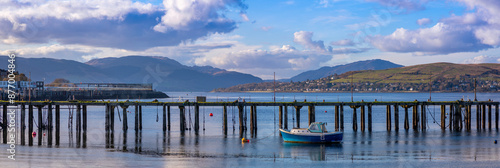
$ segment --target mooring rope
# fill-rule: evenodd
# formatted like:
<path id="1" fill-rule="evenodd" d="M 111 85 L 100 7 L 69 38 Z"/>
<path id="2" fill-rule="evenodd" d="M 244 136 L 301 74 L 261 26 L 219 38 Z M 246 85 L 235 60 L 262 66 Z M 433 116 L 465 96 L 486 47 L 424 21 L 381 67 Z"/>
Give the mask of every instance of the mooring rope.
<path id="1" fill-rule="evenodd" d="M 116 106 L 117 111 L 120 123 L 122 121 L 121 119 L 120 110 L 119 112 L 119 108 L 120 107 Z"/>

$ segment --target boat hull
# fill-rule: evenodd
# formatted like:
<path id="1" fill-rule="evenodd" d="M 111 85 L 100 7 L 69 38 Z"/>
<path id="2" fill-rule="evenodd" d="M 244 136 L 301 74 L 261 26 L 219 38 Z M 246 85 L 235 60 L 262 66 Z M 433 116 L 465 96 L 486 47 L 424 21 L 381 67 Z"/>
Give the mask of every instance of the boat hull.
<path id="1" fill-rule="evenodd" d="M 341 132 L 319 133 L 315 133 L 299 134 L 293 134 L 286 130 L 280 129 L 281 134 L 283 138 L 284 142 L 295 143 L 339 143 L 342 141 L 343 137 L 343 133 Z"/>

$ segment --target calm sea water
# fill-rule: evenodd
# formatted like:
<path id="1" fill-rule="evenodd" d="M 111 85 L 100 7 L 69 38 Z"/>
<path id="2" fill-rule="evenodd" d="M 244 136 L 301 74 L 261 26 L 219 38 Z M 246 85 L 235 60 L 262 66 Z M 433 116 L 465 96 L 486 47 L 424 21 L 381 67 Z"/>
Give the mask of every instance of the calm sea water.
<path id="1" fill-rule="evenodd" d="M 141 141 L 136 143 L 134 128 L 133 113 L 127 113 L 129 129 L 125 138 L 121 128 L 122 124 L 117 112 L 115 118 L 114 148 L 105 148 L 104 115 L 104 107 L 88 107 L 88 125 L 87 148 L 76 148 L 75 125 L 70 130 L 68 126 L 70 109 L 61 109 L 61 145 L 57 147 L 46 147 L 47 137 L 43 137 L 43 146 L 37 146 L 37 137 L 32 147 L 16 145 L 16 161 L 7 159 L 7 145 L 0 144 L 0 165 L 11 167 L 212 167 L 309 167 L 317 166 L 368 167 L 425 167 L 429 166 L 460 167 L 497 167 L 500 163 L 500 144 L 493 144 L 494 140 L 500 140 L 499 132 L 495 129 L 478 132 L 475 127 L 475 108 L 473 108 L 472 132 L 459 132 L 441 131 L 438 124 L 440 120 L 440 107 L 428 107 L 427 123 L 428 129 L 424 131 L 404 131 L 403 126 L 404 114 L 400 113 L 400 131 L 385 131 L 385 107 L 373 107 L 373 132 L 352 132 L 352 110 L 345 108 L 345 131 L 343 143 L 328 145 L 284 144 L 277 130 L 278 107 L 258 107 L 258 137 L 251 138 L 249 134 L 245 135 L 251 142 L 242 144 L 239 138 L 237 108 L 228 107 L 228 137 L 224 136 L 222 130 L 222 107 L 200 107 L 200 135 L 195 135 L 194 131 L 187 131 L 183 137 L 179 130 L 179 111 L 177 107 L 172 107 L 172 129 L 164 135 L 162 131 L 162 107 L 143 107 L 143 128 Z M 233 101 L 240 98 L 250 101 L 273 101 L 273 93 L 193 93 L 167 93 L 173 98 L 163 99 L 159 101 L 183 101 L 187 99 L 194 101 L 194 96 L 207 96 L 208 101 Z M 276 101 L 324 101 L 350 101 L 351 97 L 350 93 L 276 93 Z M 429 93 L 355 93 L 354 101 L 374 101 L 409 101 L 429 99 Z M 316 109 L 316 121 L 327 122 L 327 129 L 334 130 L 334 107 L 318 107 Z M 432 101 L 447 101 L 474 98 L 473 93 L 432 93 Z M 477 95 L 479 100 L 500 100 L 500 94 L 482 93 Z M 300 126 L 307 127 L 307 109 L 302 109 Z M 293 127 L 295 119 L 294 110 L 289 106 L 289 127 Z M 188 108 L 185 115 L 194 122 L 194 108 Z M 133 112 L 133 107 L 128 108 Z M 140 146 L 140 151 L 135 149 Z M 208 116 L 213 113 L 213 117 Z"/>

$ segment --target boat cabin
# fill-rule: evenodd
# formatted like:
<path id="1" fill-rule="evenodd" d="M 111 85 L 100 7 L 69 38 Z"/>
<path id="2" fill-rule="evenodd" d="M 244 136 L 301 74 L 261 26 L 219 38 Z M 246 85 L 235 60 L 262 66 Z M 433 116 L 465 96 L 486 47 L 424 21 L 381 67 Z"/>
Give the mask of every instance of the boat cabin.
<path id="1" fill-rule="evenodd" d="M 308 129 L 310 132 L 315 133 L 326 133 L 327 131 L 326 126 L 325 128 L 325 123 L 319 122 L 314 122 L 312 123 L 311 123 Z"/>

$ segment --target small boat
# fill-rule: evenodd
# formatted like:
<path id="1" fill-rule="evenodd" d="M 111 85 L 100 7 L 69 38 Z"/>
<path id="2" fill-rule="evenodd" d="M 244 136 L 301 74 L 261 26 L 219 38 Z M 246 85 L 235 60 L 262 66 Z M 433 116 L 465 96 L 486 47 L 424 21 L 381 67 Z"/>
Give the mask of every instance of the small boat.
<path id="1" fill-rule="evenodd" d="M 339 143 L 342 141 L 343 137 L 343 132 L 327 132 L 325 125 L 325 123 L 319 122 L 314 122 L 310 124 L 309 128 L 293 128 L 293 129 L 289 131 L 290 130 L 279 129 L 283 138 L 284 142 L 297 143 Z"/>

